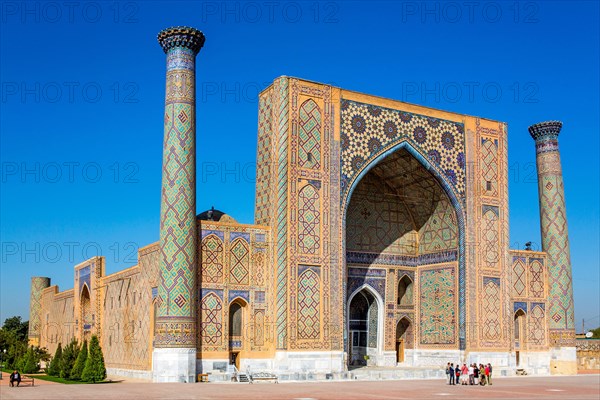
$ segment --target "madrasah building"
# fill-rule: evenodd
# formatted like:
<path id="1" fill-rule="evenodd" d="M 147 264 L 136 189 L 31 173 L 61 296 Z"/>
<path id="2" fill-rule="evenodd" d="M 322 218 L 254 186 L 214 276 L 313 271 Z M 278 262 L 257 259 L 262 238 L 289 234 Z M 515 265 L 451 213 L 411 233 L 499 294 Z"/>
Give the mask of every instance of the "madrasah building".
<path id="1" fill-rule="evenodd" d="M 194 382 L 198 373 L 238 370 L 265 371 L 281 375 L 300 373 L 347 378 L 349 369 L 365 365 L 412 371 L 441 370 L 449 362 L 491 362 L 497 374 L 513 374 L 516 368 L 525 368 L 529 374 L 576 373 L 574 307 L 564 191 L 557 137 L 563 124 L 555 120 L 529 126 L 537 161 L 542 251 L 509 249 L 507 124 L 500 122 L 387 99 L 282 75 L 259 95 L 255 224 L 240 224 L 231 215 L 213 209 L 196 215 L 196 93 L 195 60 L 206 39 L 200 31 L 183 26 L 163 30 L 157 37 L 166 55 L 166 87 L 160 228 L 160 240 L 138 250 L 138 265 L 106 276 L 104 257 L 94 257 L 74 267 L 74 288 L 60 292 L 47 277 L 32 277 L 29 341 L 54 353 L 58 344 L 99 335 L 109 374 L 142 378 L 159 382 Z"/>

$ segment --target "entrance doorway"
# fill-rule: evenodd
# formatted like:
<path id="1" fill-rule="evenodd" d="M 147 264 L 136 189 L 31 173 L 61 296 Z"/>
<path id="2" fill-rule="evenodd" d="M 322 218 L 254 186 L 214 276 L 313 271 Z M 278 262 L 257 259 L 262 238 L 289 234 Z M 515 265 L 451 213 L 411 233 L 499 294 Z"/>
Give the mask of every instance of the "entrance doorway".
<path id="1" fill-rule="evenodd" d="M 368 288 L 364 288 L 354 295 L 350 302 L 349 314 L 350 352 L 349 363 L 353 366 L 367 365 L 371 354 L 377 353 L 379 339 L 378 335 L 379 311 L 378 301 Z"/>
<path id="2" fill-rule="evenodd" d="M 396 355 L 397 363 L 401 363 L 405 361 L 405 350 L 408 348 L 412 348 L 412 326 L 410 321 L 404 316 L 398 323 L 396 329 Z"/>

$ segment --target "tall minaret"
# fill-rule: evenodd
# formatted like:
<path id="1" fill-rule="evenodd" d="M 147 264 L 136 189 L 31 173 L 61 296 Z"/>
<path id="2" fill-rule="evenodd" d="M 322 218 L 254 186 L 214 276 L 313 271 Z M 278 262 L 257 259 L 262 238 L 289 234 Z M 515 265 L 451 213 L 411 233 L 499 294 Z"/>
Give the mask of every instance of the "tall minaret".
<path id="1" fill-rule="evenodd" d="M 196 183 L 195 59 L 205 40 L 203 33 L 193 28 L 185 27 L 174 27 L 160 31 L 158 40 L 167 56 L 166 96 L 165 105 L 160 232 L 160 281 L 158 289 L 158 310 L 155 325 L 155 336 L 153 358 L 153 381 L 158 382 L 195 382 L 196 370 L 196 280 L 197 272 Z"/>
<path id="2" fill-rule="evenodd" d="M 41 296 L 44 289 L 50 286 L 51 280 L 47 277 L 31 277 L 30 308 L 29 322 L 28 335 L 28 344 L 34 346 L 40 346 L 41 324 Z"/>
<path id="3" fill-rule="evenodd" d="M 574 308 L 571 265 L 563 181 L 558 142 L 558 136 L 562 127 L 562 123 L 558 121 L 549 121 L 536 124 L 529 127 L 529 131 L 536 144 L 536 153 L 540 210 L 542 248 L 548 255 L 549 294 L 546 315 L 549 326 L 550 346 L 554 348 L 552 372 L 565 373 L 576 373 Z"/>

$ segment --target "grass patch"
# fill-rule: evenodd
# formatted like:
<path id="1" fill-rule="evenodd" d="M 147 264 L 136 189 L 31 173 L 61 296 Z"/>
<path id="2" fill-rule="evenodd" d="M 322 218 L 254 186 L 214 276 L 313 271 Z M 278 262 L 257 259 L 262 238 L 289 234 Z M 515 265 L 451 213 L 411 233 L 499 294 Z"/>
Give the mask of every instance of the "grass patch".
<path id="1" fill-rule="evenodd" d="M 26 376 L 34 378 L 36 380 L 41 380 L 54 382 L 64 384 L 88 384 L 88 382 L 79 381 L 61 378 L 59 377 L 50 376 L 46 374 L 42 373 L 36 374 L 21 374 L 22 376 L 26 375 Z M 13 371 L 12 369 L 2 368 L 3 374 L 3 378 L 8 380 L 10 375 Z M 117 383 L 114 381 L 104 381 L 102 382 L 96 382 L 99 383 Z"/>

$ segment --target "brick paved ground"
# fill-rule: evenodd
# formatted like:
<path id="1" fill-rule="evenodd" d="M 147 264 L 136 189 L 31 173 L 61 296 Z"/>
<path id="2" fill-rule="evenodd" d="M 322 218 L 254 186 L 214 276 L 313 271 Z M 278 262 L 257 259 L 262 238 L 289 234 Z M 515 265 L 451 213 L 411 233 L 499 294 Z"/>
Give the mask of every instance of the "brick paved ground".
<path id="1" fill-rule="evenodd" d="M 233 399 L 237 400 L 256 399 L 260 400 L 289 399 L 343 399 L 347 400 L 424 399 L 453 398 L 458 399 L 515 399 L 600 399 L 600 375 L 581 375 L 565 377 L 527 377 L 497 378 L 492 386 L 483 387 L 475 386 L 449 386 L 440 380 L 362 381 L 307 383 L 259 383 L 253 384 L 217 383 L 177 384 L 125 383 L 90 385 L 42 385 L 34 387 L 11 388 L 4 385 L 0 385 L 0 399 L 113 399 L 117 400 L 136 399 Z"/>

